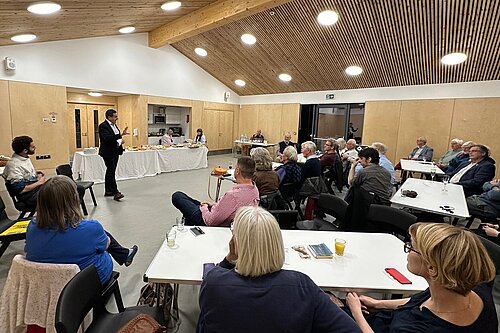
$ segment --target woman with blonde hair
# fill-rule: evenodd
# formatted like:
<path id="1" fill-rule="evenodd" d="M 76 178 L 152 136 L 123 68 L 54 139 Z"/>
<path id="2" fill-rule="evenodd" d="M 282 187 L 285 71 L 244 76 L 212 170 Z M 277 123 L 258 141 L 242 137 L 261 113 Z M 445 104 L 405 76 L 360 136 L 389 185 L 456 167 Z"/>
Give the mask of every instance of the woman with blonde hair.
<path id="1" fill-rule="evenodd" d="M 255 171 L 252 179 L 257 187 L 260 196 L 275 193 L 278 189 L 280 183 L 278 174 L 272 169 L 272 160 L 269 152 L 266 148 L 258 147 L 252 149 L 250 153 L 251 158 L 255 161 Z"/>
<path id="2" fill-rule="evenodd" d="M 29 224 L 27 229 L 25 250 L 27 259 L 34 262 L 64 264 L 77 264 L 81 270 L 90 265 L 95 265 L 101 281 L 104 285 L 108 281 L 112 273 L 113 264 L 111 260 L 111 255 L 118 264 L 129 266 L 139 248 L 135 245 L 129 249 L 122 247 L 109 233 L 105 232 L 101 224 L 94 220 L 83 220 L 75 182 L 68 177 L 60 175 L 49 178 L 40 189 L 37 200 L 37 215 Z"/>
<path id="3" fill-rule="evenodd" d="M 421 332 L 431 333 L 475 332 L 488 333 L 497 332 L 498 321 L 491 293 L 491 283 L 495 276 L 495 267 L 479 238 L 468 230 L 441 223 L 416 223 L 410 227 L 411 242 L 405 244 L 404 249 L 407 254 L 407 266 L 409 271 L 427 280 L 429 288 L 408 298 L 396 300 L 378 300 L 365 296 L 360 296 L 350 292 L 347 297 L 347 302 L 354 318 L 364 333 L 369 332 Z M 365 318 L 364 313 L 379 312 Z"/>
<path id="4" fill-rule="evenodd" d="M 233 236 L 229 243 L 229 253 L 223 261 L 206 275 L 201 287 L 199 302 L 201 311 L 197 329 L 198 333 L 216 332 L 221 333 L 250 333 L 285 332 L 289 333 L 328 332 L 360 332 L 351 318 L 330 301 L 329 297 L 307 276 L 299 272 L 282 269 L 285 258 L 283 241 L 278 223 L 270 213 L 259 207 L 243 207 L 238 210 L 234 221 Z"/>

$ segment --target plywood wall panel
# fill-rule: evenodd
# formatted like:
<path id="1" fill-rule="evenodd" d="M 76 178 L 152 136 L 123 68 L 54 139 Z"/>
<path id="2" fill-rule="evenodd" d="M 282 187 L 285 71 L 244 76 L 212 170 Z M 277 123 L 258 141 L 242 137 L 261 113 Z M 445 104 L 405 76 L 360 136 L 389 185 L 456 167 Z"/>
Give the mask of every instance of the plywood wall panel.
<path id="1" fill-rule="evenodd" d="M 206 138 L 208 146 L 210 150 L 217 150 L 219 147 L 219 111 L 213 110 L 203 110 L 203 118 L 204 134 Z"/>
<path id="2" fill-rule="evenodd" d="M 219 130 L 220 134 L 218 142 L 218 149 L 232 149 L 234 142 L 233 138 L 234 124 L 233 120 L 234 116 L 232 111 L 219 111 Z"/>
<path id="3" fill-rule="evenodd" d="M 12 126 L 12 136 L 27 135 L 32 137 L 37 148 L 36 155 L 51 155 L 51 159 L 37 160 L 33 157 L 32 160 L 36 169 L 53 170 L 57 165 L 69 163 L 69 148 L 67 142 L 68 133 L 67 124 L 67 101 L 66 88 L 64 87 L 18 82 L 9 81 L 9 85 Z M 42 122 L 42 118 L 51 118 L 51 113 L 55 113 L 56 118 L 56 122 Z"/>
<path id="4" fill-rule="evenodd" d="M 68 92 L 67 95 L 67 102 L 70 103 L 82 104 L 107 105 L 116 105 L 117 101 L 117 97 L 113 96 L 108 96 L 104 95 L 100 97 L 94 97 L 87 95 L 89 94 L 78 93 L 74 93 Z"/>
<path id="5" fill-rule="evenodd" d="M 472 141 L 486 145 L 491 148 L 492 156 L 497 162 L 497 179 L 500 174 L 498 163 L 500 163 L 500 137 L 498 134 L 498 126 L 500 119 L 500 98 L 489 98 L 487 99 L 459 99 L 455 100 L 455 104 L 453 120 L 451 128 L 451 138 L 457 137 L 467 141 Z"/>
<path id="6" fill-rule="evenodd" d="M 234 104 L 223 103 L 211 102 L 204 102 L 204 108 L 207 109 L 216 110 L 233 111 Z"/>
<path id="7" fill-rule="evenodd" d="M 12 153 L 11 145 L 12 135 L 12 131 L 11 120 L 10 107 L 9 86 L 8 81 L 0 80 L 0 153 L 9 157 Z"/>
<path id="8" fill-rule="evenodd" d="M 388 149 L 387 156 L 394 164 L 399 160 L 399 156 L 396 158 L 397 145 L 401 107 L 401 101 L 370 101 L 365 104 L 365 110 L 362 136 L 364 144 L 370 144 L 374 142 L 381 142 L 387 145 Z"/>
<path id="9" fill-rule="evenodd" d="M 270 143 L 274 143 L 278 142 L 282 140 L 281 130 L 282 108 L 282 104 L 269 104 L 267 105 L 260 105 L 258 113 L 258 128 L 261 129 L 265 139 Z M 258 130 L 256 128 L 254 131 Z"/>
<path id="10" fill-rule="evenodd" d="M 192 105 L 192 100 L 174 98 L 155 96 L 147 96 L 147 104 L 166 105 L 170 106 L 187 107 L 191 107 Z"/>
<path id="11" fill-rule="evenodd" d="M 238 136 L 244 134 L 245 134 L 250 138 L 255 132 L 259 125 L 258 120 L 259 109 L 259 105 L 242 105 L 240 110 L 239 121 L 239 132 Z"/>
<path id="12" fill-rule="evenodd" d="M 421 136 L 427 137 L 428 145 L 434 149 L 434 154 L 433 159 L 438 159 L 448 150 L 454 102 L 453 98 L 447 100 L 424 100 L 402 101 L 401 106 L 401 113 L 398 137 L 397 158 L 406 157 L 416 145 L 416 139 Z"/>
<path id="13" fill-rule="evenodd" d="M 148 143 L 148 112 L 147 97 L 143 95 L 133 95 L 132 102 L 132 118 L 131 127 L 129 127 L 129 132 L 131 133 L 132 145 L 136 146 L 145 145 Z M 137 136 L 134 136 L 133 133 L 134 129 L 137 129 Z"/>
<path id="14" fill-rule="evenodd" d="M 292 134 L 292 141 L 297 143 L 298 137 L 298 132 L 300 112 L 300 104 L 296 103 L 292 104 L 283 104 L 282 112 L 281 125 L 281 139 L 287 131 Z M 281 141 L 282 139 L 278 140 Z"/>
<path id="15" fill-rule="evenodd" d="M 193 139 L 196 135 L 196 132 L 197 128 L 202 128 L 205 132 L 206 128 L 206 127 L 203 123 L 203 113 L 204 103 L 201 101 L 192 101 L 192 104 L 190 118 L 190 133 L 189 137 Z"/>

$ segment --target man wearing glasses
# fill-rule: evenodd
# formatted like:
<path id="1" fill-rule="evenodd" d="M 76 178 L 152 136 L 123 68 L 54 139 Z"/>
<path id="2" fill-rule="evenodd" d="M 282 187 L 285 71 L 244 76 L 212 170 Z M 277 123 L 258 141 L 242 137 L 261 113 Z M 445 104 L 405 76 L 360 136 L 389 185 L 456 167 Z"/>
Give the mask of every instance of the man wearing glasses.
<path id="1" fill-rule="evenodd" d="M 450 177 L 450 182 L 456 184 L 462 185 L 466 197 L 476 194 L 480 194 L 483 192 L 482 187 L 484 183 L 492 180 L 495 175 L 495 161 L 489 157 L 490 153 L 489 148 L 480 144 L 475 144 L 469 150 L 469 154 L 470 160 L 462 163 L 451 173 L 447 173 Z"/>

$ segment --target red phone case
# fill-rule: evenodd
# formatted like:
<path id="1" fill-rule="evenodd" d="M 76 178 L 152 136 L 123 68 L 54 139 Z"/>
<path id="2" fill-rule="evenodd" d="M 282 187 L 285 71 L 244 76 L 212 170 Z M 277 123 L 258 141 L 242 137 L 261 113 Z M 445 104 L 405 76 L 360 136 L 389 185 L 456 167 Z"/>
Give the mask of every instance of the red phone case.
<path id="1" fill-rule="evenodd" d="M 392 277 L 397 281 L 402 284 L 412 284 L 412 282 L 403 275 L 396 269 L 394 268 L 385 268 L 385 271 Z"/>

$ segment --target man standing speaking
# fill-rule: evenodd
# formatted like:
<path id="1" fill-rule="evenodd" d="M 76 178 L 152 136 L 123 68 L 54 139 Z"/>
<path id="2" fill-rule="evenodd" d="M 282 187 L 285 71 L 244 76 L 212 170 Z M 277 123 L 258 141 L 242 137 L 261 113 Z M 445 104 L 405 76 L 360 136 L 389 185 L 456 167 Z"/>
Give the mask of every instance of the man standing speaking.
<path id="1" fill-rule="evenodd" d="M 104 196 L 113 196 L 114 200 L 118 201 L 125 196 L 118 190 L 115 177 L 115 173 L 119 158 L 119 156 L 123 154 L 124 149 L 122 136 L 128 135 L 127 128 L 126 126 L 121 135 L 116 123 L 118 119 L 117 111 L 112 109 L 108 109 L 105 114 L 106 120 L 99 125 L 99 135 L 100 141 L 99 154 L 104 160 L 106 166 L 105 183 L 105 192 Z"/>

